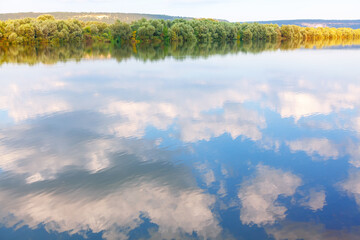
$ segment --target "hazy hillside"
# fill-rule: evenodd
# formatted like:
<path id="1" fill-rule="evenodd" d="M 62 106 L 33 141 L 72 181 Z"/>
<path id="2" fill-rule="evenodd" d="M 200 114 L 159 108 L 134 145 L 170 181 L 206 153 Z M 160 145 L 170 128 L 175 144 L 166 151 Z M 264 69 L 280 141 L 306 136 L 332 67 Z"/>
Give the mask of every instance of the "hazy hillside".
<path id="1" fill-rule="evenodd" d="M 93 13 L 61 12 L 37 13 L 31 12 L 25 13 L 12 13 L 0 14 L 0 20 L 3 21 L 10 19 L 19 19 L 27 17 L 35 18 L 40 15 L 45 14 L 49 14 L 53 15 L 57 19 L 76 19 L 84 21 L 100 21 L 108 23 L 113 23 L 118 20 L 130 23 L 131 22 L 142 18 L 151 19 L 157 19 L 172 20 L 180 18 L 185 19 L 191 19 L 193 18 L 186 17 L 162 15 L 131 13 Z M 298 20 L 283 20 L 263 21 L 259 21 L 259 23 L 267 24 L 271 23 L 280 25 L 297 25 L 303 27 L 332 27 L 339 28 L 346 27 L 356 29 L 360 29 L 360 20 L 332 20 L 300 19 Z M 225 21 L 224 19 L 219 21 Z"/>
<path id="2" fill-rule="evenodd" d="M 303 27 L 326 27 L 343 28 L 343 27 L 356 29 L 360 29 L 360 20 L 324 20 L 300 19 L 298 20 L 284 20 L 264 21 L 260 21 L 259 23 L 269 24 L 270 23 L 281 25 L 297 25 Z"/>
<path id="3" fill-rule="evenodd" d="M 182 17 L 178 17 L 165 15 L 141 14 L 133 13 L 86 13 L 64 12 L 59 12 L 39 13 L 30 12 L 26 13 L 14 13 L 0 14 L 0 20 L 4 21 L 10 19 L 19 19 L 28 17 L 35 18 L 40 15 L 45 14 L 49 14 L 53 15 L 57 19 L 76 19 L 84 21 L 100 21 L 108 23 L 112 23 L 116 21 L 116 20 L 120 20 L 126 22 L 131 22 L 142 18 L 151 19 L 156 19 L 173 20 L 178 18 L 191 19 L 191 18 Z"/>

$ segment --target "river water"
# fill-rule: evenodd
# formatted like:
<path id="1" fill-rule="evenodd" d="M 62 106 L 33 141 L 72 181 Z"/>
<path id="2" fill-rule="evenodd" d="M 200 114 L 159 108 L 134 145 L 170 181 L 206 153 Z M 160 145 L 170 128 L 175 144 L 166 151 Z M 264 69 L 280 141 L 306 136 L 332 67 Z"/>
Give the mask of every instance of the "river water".
<path id="1" fill-rule="evenodd" d="M 84 54 L 78 58 L 61 57 L 49 62 L 46 54 L 35 61 L 7 61 L 0 66 L 0 239 L 277 239 L 360 239 L 360 49 L 356 47 L 333 47 L 321 49 L 274 50 L 257 53 L 235 52 L 173 56 L 169 54 L 156 60 L 131 56 L 121 60 L 112 56 L 111 51 L 103 55 Z"/>

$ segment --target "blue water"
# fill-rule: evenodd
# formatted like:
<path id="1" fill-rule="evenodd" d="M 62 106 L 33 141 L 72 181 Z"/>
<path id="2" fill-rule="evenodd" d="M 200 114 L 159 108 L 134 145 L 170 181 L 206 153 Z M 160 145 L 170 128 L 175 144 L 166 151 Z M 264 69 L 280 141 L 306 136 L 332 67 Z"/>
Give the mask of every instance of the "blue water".
<path id="1" fill-rule="evenodd" d="M 180 61 L 170 57 L 160 61 L 143 62 L 133 57 L 120 63 L 111 58 L 101 59 L 96 58 L 48 64 L 3 64 L 0 68 L 0 239 L 283 239 L 360 239 L 360 113 L 360 53 L 358 48 L 320 49 L 264 52 L 256 55 L 238 53 L 197 59 L 186 57 Z"/>

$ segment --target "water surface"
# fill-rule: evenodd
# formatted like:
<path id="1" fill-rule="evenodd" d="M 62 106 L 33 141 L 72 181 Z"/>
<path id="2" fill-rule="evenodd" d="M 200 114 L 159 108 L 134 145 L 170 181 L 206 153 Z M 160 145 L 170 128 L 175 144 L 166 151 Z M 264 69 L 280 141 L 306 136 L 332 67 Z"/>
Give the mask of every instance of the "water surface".
<path id="1" fill-rule="evenodd" d="M 0 239 L 292 239 L 360 239 L 360 233 L 360 113 L 360 49 L 356 47 L 334 47 L 327 49 L 300 49 L 292 51 L 272 50 L 256 54 L 251 52 L 219 48 L 215 51 L 179 54 L 174 49 L 136 50 L 143 58 L 118 49 L 106 50 L 95 56 L 91 52 L 71 55 L 44 53 L 4 51 L 0 75 Z"/>

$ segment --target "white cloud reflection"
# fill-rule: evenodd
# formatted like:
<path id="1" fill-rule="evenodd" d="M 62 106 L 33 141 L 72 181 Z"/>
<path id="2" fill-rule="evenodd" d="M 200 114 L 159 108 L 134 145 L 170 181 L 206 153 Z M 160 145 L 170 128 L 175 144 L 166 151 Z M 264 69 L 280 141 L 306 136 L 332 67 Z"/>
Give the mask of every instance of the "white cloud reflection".
<path id="1" fill-rule="evenodd" d="M 95 62 L 84 62 L 75 66 L 50 67 L 35 73 L 33 68 L 17 71 L 17 67 L 6 69 L 1 73 L 2 85 L 0 92 L 0 109 L 7 112 L 9 117 L 18 122 L 34 119 L 56 113 L 74 111 L 96 111 L 118 119 L 108 124 L 106 133 L 113 133 L 120 137 L 143 137 L 149 125 L 161 130 L 168 130 L 170 126 L 177 125 L 180 139 L 186 142 L 194 142 L 228 134 L 233 138 L 244 137 L 255 141 L 264 140 L 263 130 L 267 128 L 267 120 L 259 108 L 247 107 L 246 103 L 258 103 L 260 108 L 275 111 L 283 118 L 294 118 L 295 123 L 304 118 L 315 115 L 326 115 L 357 108 L 360 101 L 360 85 L 355 80 L 348 79 L 341 84 L 330 78 L 332 70 L 327 74 L 302 71 L 300 76 L 296 75 L 300 69 L 295 69 L 293 75 L 282 75 L 278 68 L 283 66 L 275 62 L 286 63 L 288 57 L 301 58 L 308 55 L 294 51 L 293 56 L 275 55 L 248 56 L 245 62 L 241 57 L 202 62 L 195 64 L 191 62 L 179 63 L 170 62 L 145 65 L 137 62 L 99 64 Z M 327 124 L 325 129 L 337 128 L 358 129 L 357 115 L 343 123 Z M 312 149 L 308 146 L 302 146 L 310 154 L 316 153 L 327 158 L 336 158 L 339 154 L 336 149 L 328 150 Z M 100 73 L 104 79 L 100 86 L 84 79 L 92 78 Z M 316 120 L 312 120 L 311 126 L 323 128 L 324 122 L 317 124 Z M 321 148 L 332 147 L 324 140 L 320 140 Z M 171 71 L 177 72 L 178 66 L 185 69 L 177 75 L 170 75 Z M 219 68 L 231 70 L 219 76 Z M 270 64 L 271 70 L 265 68 L 258 62 Z M 231 67 L 239 67 L 244 71 L 233 72 Z M 300 63 L 311 69 L 311 61 Z M 245 69 L 259 68 L 259 72 L 245 71 Z M 27 76 L 34 76 L 30 83 Z M 276 57 L 276 61 L 268 60 L 272 57 Z M 329 64 L 333 64 L 332 60 L 328 59 Z M 274 77 L 277 81 L 269 81 Z M 43 70 L 47 74 L 40 74 Z M 43 76 L 55 76 L 50 78 Z"/>
<path id="2" fill-rule="evenodd" d="M 29 86 L 29 84 L 22 85 L 22 82 L 18 85 L 16 84 L 2 85 L 0 92 L 1 93 L 0 100 L 0 109 L 8 111 L 8 115 L 16 122 L 18 122 L 29 119 L 44 115 L 60 112 L 69 111 L 71 110 L 71 104 L 67 102 L 60 98 L 51 95 L 43 94 L 43 92 L 56 91 L 63 88 L 63 86 L 56 82 L 56 81 L 52 83 L 50 79 L 49 82 L 39 82 L 44 84 L 43 88 L 38 88 L 35 86 Z"/>
<path id="3" fill-rule="evenodd" d="M 97 132 L 109 123 L 103 114 L 98 114 L 83 112 L 49 116 L 41 120 L 21 125 L 20 124 L 1 130 L 0 147 L 1 160 L 0 167 L 2 171 L 0 185 L 0 221 L 8 227 L 27 225 L 34 230 L 43 224 L 48 231 L 76 233 L 91 231 L 95 233 L 103 232 L 103 237 L 107 239 L 128 239 L 129 232 L 140 227 L 144 217 L 159 228 L 154 235 L 167 239 L 177 235 L 186 237 L 194 232 L 201 237 L 212 239 L 218 237 L 221 232 L 216 216 L 212 211 L 216 199 L 195 186 L 195 181 L 185 166 L 172 164 L 170 151 L 159 149 L 156 140 L 144 140 L 133 138 L 121 138 L 111 134 L 103 136 Z"/>
<path id="4" fill-rule="evenodd" d="M 326 160 L 330 158 L 336 159 L 339 155 L 338 146 L 337 146 L 329 140 L 325 138 L 304 138 L 304 139 L 286 142 L 286 143 L 289 147 L 291 151 L 295 152 L 298 151 L 302 151 L 306 152 L 309 156 L 314 156 L 319 155 L 324 158 L 321 158 L 325 160 Z"/>
<path id="5" fill-rule="evenodd" d="M 314 211 L 322 210 L 323 208 L 326 204 L 326 194 L 324 190 L 322 190 L 318 191 L 314 189 L 310 189 L 310 190 L 307 196 L 306 195 L 304 199 L 302 199 L 302 203 L 301 205 L 306 207 Z"/>
<path id="6" fill-rule="evenodd" d="M 351 196 L 355 198 L 357 204 L 360 206 L 360 171 L 358 170 L 351 172 L 346 180 L 340 183 L 339 184 L 340 188 Z"/>
<path id="7" fill-rule="evenodd" d="M 273 227 L 267 227 L 266 232 L 276 240 L 285 240 L 283 239 L 292 240 L 304 239 L 309 240 L 333 240 L 346 239 L 353 240 L 358 239 L 360 232 L 359 227 L 355 227 L 348 229 L 340 229 L 342 230 L 334 229 L 329 229 L 323 224 L 318 224 L 314 222 L 296 222 L 286 221 L 279 226 Z"/>
<path id="8" fill-rule="evenodd" d="M 128 141 L 124 139 L 108 138 L 97 138 L 91 137 L 83 139 L 74 133 L 68 132 L 67 134 L 50 132 L 55 129 L 40 128 L 35 130 L 19 130 L 13 129 L 7 132 L 6 139 L 0 140 L 0 153 L 2 157 L 0 163 L 0 170 L 10 172 L 13 174 L 23 174 L 28 183 L 50 179 L 54 179 L 58 174 L 70 168 L 83 169 L 89 172 L 94 173 L 106 169 L 112 165 L 111 158 L 113 154 L 133 154 L 145 161 L 151 159 L 151 154 L 146 153 L 152 150 L 155 145 L 153 142 L 132 141 Z"/>
<path id="9" fill-rule="evenodd" d="M 283 220 L 286 216 L 287 208 L 278 203 L 277 200 L 279 196 L 286 196 L 284 197 L 292 196 L 301 184 L 301 179 L 292 173 L 279 170 L 266 166 L 259 165 L 257 168 L 256 174 L 253 178 L 246 181 L 242 184 L 238 194 L 238 196 L 241 202 L 240 219 L 243 224 L 255 224 L 259 225 L 272 224 L 279 220 Z"/>
<path id="10" fill-rule="evenodd" d="M 190 234 L 194 232 L 207 238 L 214 238 L 221 232 L 217 221 L 211 210 L 214 200 L 211 196 L 207 195 L 196 189 L 174 189 L 170 186 L 163 186 L 153 181 L 130 184 L 106 195 L 97 196 L 90 193 L 83 195 L 75 190 L 64 193 L 38 192 L 16 195 L 9 190 L 0 190 L 0 202 L 2 206 L 0 219 L 10 219 L 12 221 L 2 220 L 9 228 L 14 224 L 27 225 L 34 230 L 40 224 L 44 224 L 46 229 L 59 232 L 68 232 L 72 234 L 90 230 L 95 233 L 104 232 L 103 236 L 107 239 L 128 239 L 127 234 L 133 229 L 139 227 L 142 222 L 141 216 L 148 218 L 153 223 L 159 226 L 158 234 L 163 237 L 173 236 L 178 231 Z"/>

